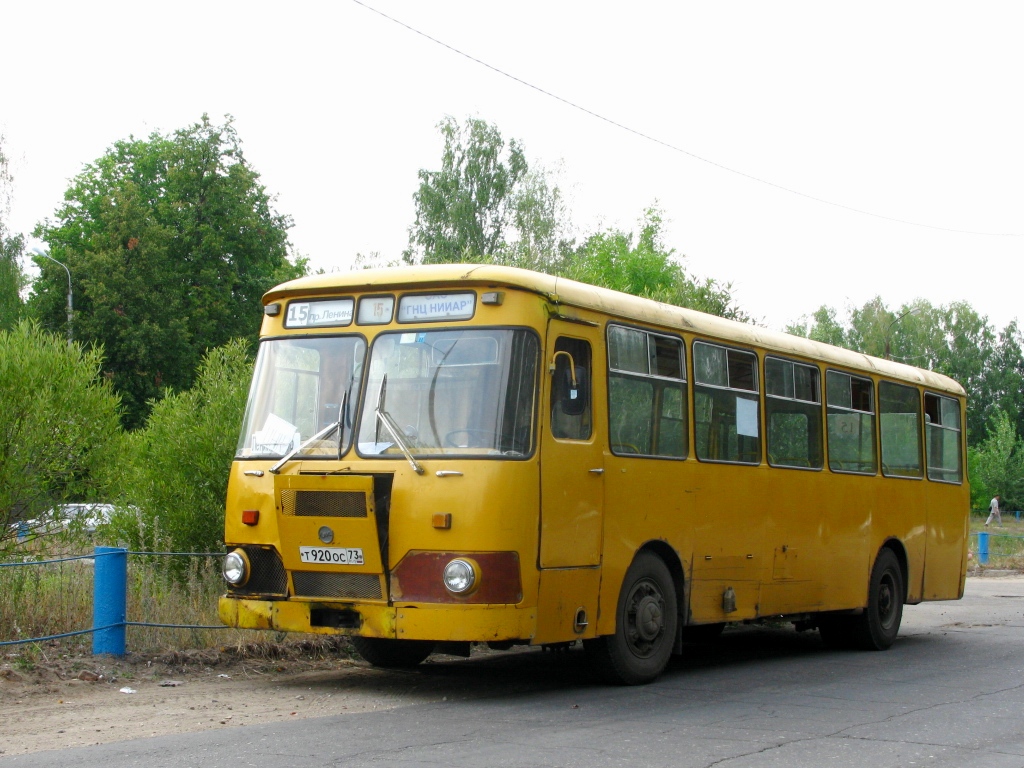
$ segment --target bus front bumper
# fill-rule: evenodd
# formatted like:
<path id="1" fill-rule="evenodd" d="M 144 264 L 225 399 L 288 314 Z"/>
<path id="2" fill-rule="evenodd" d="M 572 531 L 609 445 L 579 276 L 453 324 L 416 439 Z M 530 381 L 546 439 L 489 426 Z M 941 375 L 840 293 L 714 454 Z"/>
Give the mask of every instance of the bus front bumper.
<path id="1" fill-rule="evenodd" d="M 219 616 L 225 625 L 238 628 L 326 634 L 340 634 L 395 639 L 446 641 L 494 642 L 515 640 L 528 641 L 533 639 L 536 629 L 536 609 L 502 605 L 400 604 L 396 606 L 251 599 L 222 596 L 219 601 Z"/>

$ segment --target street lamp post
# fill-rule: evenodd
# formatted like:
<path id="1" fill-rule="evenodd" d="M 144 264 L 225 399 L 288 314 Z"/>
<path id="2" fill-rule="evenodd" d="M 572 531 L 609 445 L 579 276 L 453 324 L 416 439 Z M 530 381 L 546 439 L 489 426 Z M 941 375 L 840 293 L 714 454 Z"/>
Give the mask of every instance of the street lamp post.
<path id="1" fill-rule="evenodd" d="M 69 346 L 72 344 L 73 338 L 72 324 L 73 320 L 73 305 L 72 282 L 71 274 L 68 267 L 45 252 L 38 248 L 33 248 L 31 253 L 46 258 L 62 267 L 67 274 L 68 280 L 67 303 L 67 328 L 68 342 Z"/>
<path id="2" fill-rule="evenodd" d="M 921 307 L 915 307 L 906 311 L 893 320 L 888 326 L 886 330 L 884 353 L 885 360 L 891 360 L 891 334 L 893 326 L 907 316 L 911 314 L 914 314 L 920 311 Z"/>

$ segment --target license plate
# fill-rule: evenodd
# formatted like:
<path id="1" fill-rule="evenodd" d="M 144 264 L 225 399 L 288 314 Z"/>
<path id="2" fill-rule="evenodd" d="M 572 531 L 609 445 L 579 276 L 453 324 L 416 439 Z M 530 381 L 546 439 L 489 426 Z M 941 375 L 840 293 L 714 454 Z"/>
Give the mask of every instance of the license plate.
<path id="1" fill-rule="evenodd" d="M 299 546 L 300 562 L 307 563 L 351 565 L 364 565 L 363 551 L 361 548 L 347 548 Z"/>

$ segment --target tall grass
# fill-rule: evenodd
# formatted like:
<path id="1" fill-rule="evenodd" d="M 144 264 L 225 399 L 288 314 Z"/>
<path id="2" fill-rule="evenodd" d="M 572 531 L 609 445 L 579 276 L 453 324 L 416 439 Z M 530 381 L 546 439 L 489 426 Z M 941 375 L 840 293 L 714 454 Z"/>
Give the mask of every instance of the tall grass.
<path id="1" fill-rule="evenodd" d="M 92 553 L 92 542 L 86 537 L 44 537 L 19 544 L 8 552 L 0 571 L 0 641 L 20 640 L 62 634 L 92 628 L 94 569 L 92 558 L 57 562 L 41 562 Z M 216 602 L 223 589 L 219 557 L 128 555 L 127 621 L 157 624 L 182 624 L 220 627 Z M 129 626 L 126 631 L 127 647 L 133 652 L 198 649 L 243 643 L 252 637 L 236 630 L 218 629 L 187 629 L 140 626 Z M 71 652 L 91 649 L 92 636 L 88 634 L 58 640 L 60 645 Z"/>
<path id="2" fill-rule="evenodd" d="M 93 581 L 93 569 L 90 561 L 75 560 L 64 562 L 0 567 L 0 641 L 16 640 L 60 634 L 92 627 Z M 58 552 L 49 554 L 36 546 L 28 559 L 36 561 L 65 554 Z M 84 642 L 83 637 L 67 639 L 67 645 L 78 646 Z"/>
<path id="3" fill-rule="evenodd" d="M 972 513 L 970 520 L 970 537 L 969 548 L 973 555 L 971 566 L 980 565 L 978 558 L 978 533 L 983 531 L 988 533 L 989 558 L 987 564 L 981 567 L 992 569 L 1024 570 L 1024 519 L 1018 520 L 1013 512 L 1002 512 L 1002 524 L 993 523 L 986 528 L 984 524 L 988 514 L 987 510 L 981 513 Z"/>

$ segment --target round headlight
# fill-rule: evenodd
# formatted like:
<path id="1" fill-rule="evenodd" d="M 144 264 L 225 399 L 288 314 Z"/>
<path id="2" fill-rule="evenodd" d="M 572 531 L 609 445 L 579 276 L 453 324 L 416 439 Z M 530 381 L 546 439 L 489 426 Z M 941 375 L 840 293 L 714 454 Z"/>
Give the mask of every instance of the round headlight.
<path id="1" fill-rule="evenodd" d="M 231 586 L 242 586 L 247 582 L 249 575 L 249 567 L 248 560 L 244 552 L 240 549 L 236 549 L 225 556 L 222 569 L 224 578 Z"/>
<path id="2" fill-rule="evenodd" d="M 472 590 L 477 580 L 476 570 L 472 562 L 464 559 L 455 559 L 448 563 L 443 572 L 443 579 L 446 589 L 454 594 L 465 594 Z"/>

